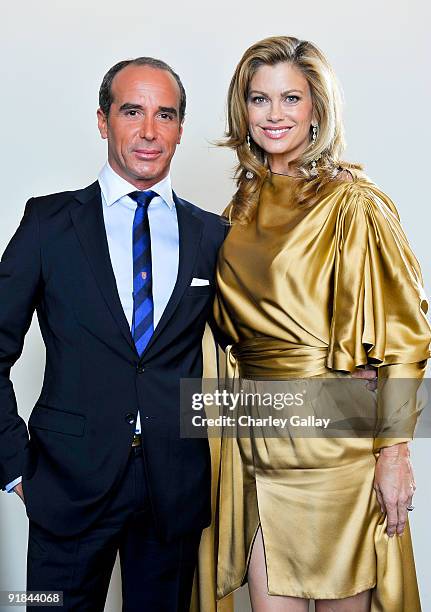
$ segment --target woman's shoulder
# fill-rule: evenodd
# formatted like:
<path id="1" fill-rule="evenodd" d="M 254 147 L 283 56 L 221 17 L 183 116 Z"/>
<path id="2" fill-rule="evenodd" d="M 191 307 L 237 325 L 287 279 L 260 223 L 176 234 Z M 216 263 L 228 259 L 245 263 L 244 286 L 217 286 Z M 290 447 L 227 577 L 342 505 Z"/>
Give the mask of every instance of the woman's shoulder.
<path id="1" fill-rule="evenodd" d="M 331 184 L 335 187 L 351 187 L 354 191 L 373 184 L 372 180 L 367 175 L 361 167 L 357 165 L 344 165 L 338 167 L 336 175 L 332 178 Z"/>
<path id="2" fill-rule="evenodd" d="M 334 179 L 332 187 L 337 194 L 343 196 L 338 200 L 342 209 L 359 209 L 362 213 L 379 215 L 394 217 L 399 221 L 399 213 L 393 201 L 361 168 L 355 167 L 342 167 Z"/>

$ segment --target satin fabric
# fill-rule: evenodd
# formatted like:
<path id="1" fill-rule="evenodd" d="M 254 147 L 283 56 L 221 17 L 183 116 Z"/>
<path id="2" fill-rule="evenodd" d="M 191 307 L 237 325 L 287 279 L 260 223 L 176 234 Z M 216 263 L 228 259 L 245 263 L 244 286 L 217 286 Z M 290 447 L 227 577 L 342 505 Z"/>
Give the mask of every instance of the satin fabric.
<path id="1" fill-rule="evenodd" d="M 246 225 L 234 224 L 220 251 L 217 276 L 218 292 L 213 312 L 218 325 L 233 341 L 227 356 L 231 370 L 230 385 L 239 390 L 264 393 L 269 381 L 299 377 L 322 381 L 327 399 L 343 409 L 343 402 L 366 402 L 385 423 L 402 408 L 406 425 L 399 437 L 386 436 L 384 427 L 374 439 L 258 437 L 262 434 L 251 430 L 249 438 L 223 438 L 222 447 L 219 512 L 218 595 L 220 599 L 244 583 L 253 537 L 261 525 L 267 565 L 269 593 L 317 599 L 343 598 L 373 587 L 372 612 L 414 612 L 420 610 L 409 528 L 401 537 L 389 538 L 385 533 L 386 522 L 380 511 L 373 488 L 375 462 L 379 448 L 412 438 L 418 410 L 415 393 L 430 352 L 430 326 L 425 316 L 427 306 L 419 265 L 402 230 L 397 212 L 391 200 L 363 175 L 354 174 L 352 182 L 333 181 L 321 188 L 317 204 L 296 206 L 295 193 L 301 179 L 269 174 L 262 188 L 255 218 Z M 388 387 L 377 398 L 363 388 L 363 394 L 345 398 L 330 381 L 368 363 L 378 367 L 379 382 L 394 377 L 412 379 L 412 385 L 406 385 L 410 397 L 397 397 Z"/>

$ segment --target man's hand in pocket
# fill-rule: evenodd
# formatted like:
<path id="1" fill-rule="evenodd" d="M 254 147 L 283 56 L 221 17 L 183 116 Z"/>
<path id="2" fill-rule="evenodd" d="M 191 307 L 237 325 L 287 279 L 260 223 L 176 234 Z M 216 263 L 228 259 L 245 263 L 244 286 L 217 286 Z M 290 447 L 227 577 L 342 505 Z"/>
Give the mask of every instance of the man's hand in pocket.
<path id="1" fill-rule="evenodd" d="M 363 368 L 358 368 L 352 373 L 352 377 L 367 380 L 368 382 L 366 386 L 371 391 L 375 391 L 378 385 L 377 376 L 377 369 L 371 366 L 366 366 Z"/>

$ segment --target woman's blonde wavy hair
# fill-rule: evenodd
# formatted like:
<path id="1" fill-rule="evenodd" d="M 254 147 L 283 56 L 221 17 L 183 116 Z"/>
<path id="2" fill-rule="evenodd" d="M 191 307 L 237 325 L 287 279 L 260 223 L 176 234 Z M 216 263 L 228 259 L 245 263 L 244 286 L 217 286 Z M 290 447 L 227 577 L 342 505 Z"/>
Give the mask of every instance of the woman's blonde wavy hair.
<path id="1" fill-rule="evenodd" d="M 298 204 L 312 205 L 318 197 L 318 191 L 323 185 L 337 176 L 341 167 L 346 168 L 361 168 L 357 165 L 341 162 L 340 157 L 344 148 L 344 133 L 341 115 L 341 93 L 333 70 L 324 55 L 313 43 L 286 36 L 268 37 L 252 45 L 243 55 L 235 71 L 229 87 L 227 105 L 227 122 L 226 139 L 219 144 L 235 149 L 239 161 L 235 173 L 237 190 L 233 197 L 229 216 L 231 220 L 246 223 L 253 217 L 257 204 L 260 190 L 268 172 L 268 165 L 264 150 L 250 139 L 250 147 L 247 142 L 248 131 L 248 117 L 247 102 L 250 84 L 252 78 L 260 66 L 287 62 L 299 69 L 306 78 L 310 88 L 313 106 L 313 115 L 319 126 L 316 142 L 312 142 L 310 125 L 310 143 L 301 156 L 292 163 L 292 168 L 305 179 L 298 184 L 297 193 Z M 316 160 L 317 175 L 312 173 L 312 160 Z"/>

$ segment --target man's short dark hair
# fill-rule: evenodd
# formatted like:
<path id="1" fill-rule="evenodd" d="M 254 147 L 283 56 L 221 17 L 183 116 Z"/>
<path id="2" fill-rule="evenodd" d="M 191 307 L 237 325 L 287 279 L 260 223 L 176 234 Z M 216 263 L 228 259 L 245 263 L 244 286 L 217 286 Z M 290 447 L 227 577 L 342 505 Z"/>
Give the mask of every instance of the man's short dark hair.
<path id="1" fill-rule="evenodd" d="M 180 124 L 183 120 L 185 115 L 186 105 L 186 92 L 179 76 L 168 64 L 161 60 L 150 57 L 140 57 L 133 59 L 120 61 L 109 69 L 102 81 L 99 91 L 99 106 L 107 118 L 112 102 L 112 82 L 116 74 L 129 65 L 146 66 L 156 69 L 164 70 L 170 73 L 176 81 L 179 87 L 180 93 L 179 116 Z"/>

